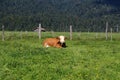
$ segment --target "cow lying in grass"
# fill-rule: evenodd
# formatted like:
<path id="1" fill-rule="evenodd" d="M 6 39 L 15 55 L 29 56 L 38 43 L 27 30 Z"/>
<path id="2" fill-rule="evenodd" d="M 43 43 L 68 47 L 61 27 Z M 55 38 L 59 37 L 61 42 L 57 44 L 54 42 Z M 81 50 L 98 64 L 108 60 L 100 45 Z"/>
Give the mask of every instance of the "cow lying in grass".
<path id="1" fill-rule="evenodd" d="M 62 48 L 63 46 L 63 48 L 67 47 L 65 41 L 66 37 L 65 39 L 65 36 L 59 36 L 55 38 L 48 38 L 43 41 L 43 46 L 46 47 L 51 47 Z"/>

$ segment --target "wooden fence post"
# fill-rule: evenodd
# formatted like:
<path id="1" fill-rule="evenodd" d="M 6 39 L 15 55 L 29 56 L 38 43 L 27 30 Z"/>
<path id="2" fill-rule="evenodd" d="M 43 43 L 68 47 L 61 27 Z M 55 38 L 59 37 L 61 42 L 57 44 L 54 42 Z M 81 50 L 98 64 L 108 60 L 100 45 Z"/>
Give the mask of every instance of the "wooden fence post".
<path id="1" fill-rule="evenodd" d="M 51 30 L 52 37 L 56 36 L 54 34 L 54 32 L 55 31 Z"/>
<path id="2" fill-rule="evenodd" d="M 97 39 L 98 37 L 98 33 L 96 32 L 95 38 Z"/>
<path id="3" fill-rule="evenodd" d="M 106 29 L 105 34 L 106 32 L 105 37 L 106 35 L 106 41 L 108 38 L 108 22 L 106 22 Z"/>
<path id="4" fill-rule="evenodd" d="M 38 30 L 39 39 L 41 39 L 41 24 L 39 24 L 39 32 Z"/>
<path id="5" fill-rule="evenodd" d="M 119 32 L 119 29 L 117 24 L 117 27 L 116 32 Z"/>
<path id="6" fill-rule="evenodd" d="M 22 31 L 20 31 L 20 37 L 22 40 Z"/>
<path id="7" fill-rule="evenodd" d="M 3 38 L 5 38 L 4 35 L 4 25 L 2 25 L 2 41 L 6 40 Z"/>
<path id="8" fill-rule="evenodd" d="M 87 34 L 89 35 L 90 31 L 89 33 L 89 29 Z"/>
<path id="9" fill-rule="evenodd" d="M 72 40 L 72 25 L 70 25 L 70 40 Z"/>
<path id="10" fill-rule="evenodd" d="M 79 39 L 81 39 L 81 30 L 78 34 Z"/>
<path id="11" fill-rule="evenodd" d="M 111 34 L 111 42 L 112 40 L 112 28 L 110 28 Z"/>

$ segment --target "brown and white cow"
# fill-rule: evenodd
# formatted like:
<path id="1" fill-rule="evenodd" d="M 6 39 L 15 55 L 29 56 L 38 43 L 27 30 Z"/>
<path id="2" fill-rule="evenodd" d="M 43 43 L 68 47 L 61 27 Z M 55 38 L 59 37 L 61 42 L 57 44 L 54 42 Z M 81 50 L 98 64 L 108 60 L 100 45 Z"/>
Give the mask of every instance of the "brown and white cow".
<path id="1" fill-rule="evenodd" d="M 59 36 L 55 38 L 48 38 L 43 41 L 43 46 L 46 47 L 54 47 L 59 48 L 66 47 L 65 40 L 66 39 L 65 36 Z"/>

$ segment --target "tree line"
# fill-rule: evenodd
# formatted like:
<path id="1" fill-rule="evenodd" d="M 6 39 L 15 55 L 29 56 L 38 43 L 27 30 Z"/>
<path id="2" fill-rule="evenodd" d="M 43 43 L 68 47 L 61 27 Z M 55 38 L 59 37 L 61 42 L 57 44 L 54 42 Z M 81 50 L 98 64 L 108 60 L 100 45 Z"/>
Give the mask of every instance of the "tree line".
<path id="1" fill-rule="evenodd" d="M 69 31 L 69 26 L 72 25 L 73 27 L 73 31 L 97 31 L 101 32 L 105 30 L 105 26 L 106 22 L 109 22 L 109 27 L 115 28 L 118 25 L 120 25 L 120 16 L 119 11 L 120 13 L 120 8 L 118 4 L 120 3 L 120 1 L 115 2 L 114 0 L 113 2 L 110 0 L 75 0 L 77 1 L 71 0 L 1 0 L 0 3 L 0 26 L 5 25 L 5 29 L 8 30 L 17 30 L 24 30 L 31 31 L 35 29 L 38 25 L 40 23 L 43 25 L 41 26 L 47 29 L 45 30 L 64 31 Z M 115 5 L 116 4 L 118 5 Z"/>

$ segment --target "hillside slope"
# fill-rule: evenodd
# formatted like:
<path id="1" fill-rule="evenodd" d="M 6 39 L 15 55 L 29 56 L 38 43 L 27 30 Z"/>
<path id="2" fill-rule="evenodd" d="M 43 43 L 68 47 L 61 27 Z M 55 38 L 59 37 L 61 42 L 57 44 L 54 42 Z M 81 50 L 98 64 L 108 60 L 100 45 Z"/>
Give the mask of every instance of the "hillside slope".
<path id="1" fill-rule="evenodd" d="M 37 23 L 42 23 L 42 26 L 49 30 L 52 28 L 52 30 L 58 31 L 62 31 L 64 28 L 66 32 L 67 30 L 67 29 L 69 25 L 73 25 L 75 28 L 75 30 L 87 31 L 88 29 L 91 31 L 103 31 L 104 29 L 105 22 L 108 21 L 110 26 L 115 26 L 117 23 L 119 26 L 120 10 L 120 5 L 119 7 L 120 1 L 106 0 L 1 0 L 0 3 L 0 17 L 1 17 L 0 21 L 0 25 L 4 24 L 5 25 L 7 30 L 32 30 L 39 24 Z"/>

